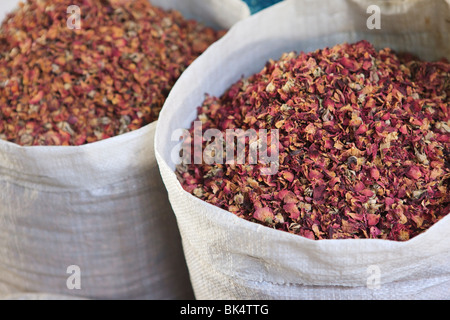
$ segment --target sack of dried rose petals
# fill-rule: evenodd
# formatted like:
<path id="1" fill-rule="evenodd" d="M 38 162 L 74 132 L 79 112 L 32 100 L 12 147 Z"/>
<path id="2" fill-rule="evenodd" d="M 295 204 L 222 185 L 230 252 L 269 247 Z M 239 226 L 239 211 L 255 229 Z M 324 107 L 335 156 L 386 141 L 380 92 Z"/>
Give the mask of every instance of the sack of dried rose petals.
<path id="1" fill-rule="evenodd" d="M 196 297 L 202 299 L 437 299 L 450 297 L 450 247 L 448 123 L 450 42 L 446 18 L 450 13 L 450 4 L 445 1 L 363 1 L 345 0 L 293 1 L 288 0 L 235 25 L 232 30 L 183 74 L 173 89 L 161 113 L 155 136 L 156 157 L 177 219 Z M 381 19 L 381 29 L 377 29 L 377 19 Z"/>
<path id="2" fill-rule="evenodd" d="M 180 13 L 163 11 L 142 0 L 127 1 L 117 0 L 71 2 L 67 0 L 28 0 L 17 12 L 7 15 L 20 1 L 1 1 L 0 18 L 8 20 L 0 27 L 0 294 L 14 294 L 24 292 L 42 292 L 100 299 L 184 299 L 192 297 L 192 290 L 182 250 L 179 232 L 156 162 L 153 145 L 157 114 L 177 76 L 203 51 L 220 36 L 220 32 L 183 19 Z M 153 0 L 153 4 L 181 10 L 192 17 L 221 29 L 226 29 L 239 19 L 249 15 L 248 8 L 234 0 L 224 2 L 187 0 L 171 1 Z"/>

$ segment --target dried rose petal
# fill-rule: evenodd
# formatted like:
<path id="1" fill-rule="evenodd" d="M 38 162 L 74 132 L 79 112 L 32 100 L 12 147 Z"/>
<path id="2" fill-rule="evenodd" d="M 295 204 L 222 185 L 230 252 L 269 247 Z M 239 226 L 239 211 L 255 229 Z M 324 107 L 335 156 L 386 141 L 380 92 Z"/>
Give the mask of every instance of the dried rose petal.
<path id="1" fill-rule="evenodd" d="M 283 208 L 289 215 L 289 216 L 292 220 L 296 220 L 299 218 L 300 214 L 300 212 L 296 204 L 294 203 L 289 203 L 285 205 L 284 204 Z"/>
<path id="2" fill-rule="evenodd" d="M 420 168 L 416 167 L 418 166 L 414 166 L 410 168 L 409 169 L 406 175 L 410 178 L 416 180 L 422 177 L 422 174 Z"/>
<path id="3" fill-rule="evenodd" d="M 274 219 L 274 215 L 271 209 L 267 207 L 263 207 L 265 208 L 260 208 L 256 209 L 253 215 L 254 218 L 262 222 L 270 222 Z"/>
<path id="4" fill-rule="evenodd" d="M 369 214 L 367 218 L 367 222 L 369 226 L 376 226 L 378 223 L 380 219 L 380 215 L 374 214 Z"/>
<path id="5" fill-rule="evenodd" d="M 28 102 L 31 104 L 36 104 L 40 102 L 44 96 L 44 91 L 40 90 L 42 91 L 40 91 Z"/>
<path id="6" fill-rule="evenodd" d="M 284 171 L 282 174 L 283 178 L 290 182 L 292 182 L 294 179 L 294 174 L 292 172 Z"/>
<path id="7" fill-rule="evenodd" d="M 379 170 L 375 167 L 374 167 L 370 169 L 370 173 L 371 177 L 375 180 L 378 180 L 380 178 L 380 174 Z"/>

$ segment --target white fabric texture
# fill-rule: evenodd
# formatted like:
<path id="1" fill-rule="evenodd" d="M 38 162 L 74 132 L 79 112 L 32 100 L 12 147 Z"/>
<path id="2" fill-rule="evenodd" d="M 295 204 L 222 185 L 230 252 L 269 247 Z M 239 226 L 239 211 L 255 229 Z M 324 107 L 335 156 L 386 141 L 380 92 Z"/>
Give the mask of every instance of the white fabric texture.
<path id="1" fill-rule="evenodd" d="M 308 0 L 287 0 L 236 24 L 225 37 L 216 43 L 188 68 L 174 87 L 161 113 L 155 136 L 156 157 L 176 215 L 195 295 L 199 299 L 368 299 L 450 299 L 450 216 L 446 217 L 424 233 L 406 242 L 399 242 L 372 239 L 326 240 L 315 241 L 255 224 L 239 218 L 231 213 L 202 201 L 183 190 L 174 173 L 175 165 L 171 158 L 171 152 L 179 150 L 179 143 L 171 138 L 172 132 L 180 128 L 189 128 L 206 93 L 219 96 L 232 84 L 241 78 L 260 71 L 269 59 L 278 59 L 282 53 L 294 50 L 307 52 L 345 42 L 354 42 L 365 39 L 371 42 L 378 48 L 388 47 L 401 51 L 409 51 L 428 61 L 450 56 L 449 24 L 450 6 L 447 1 L 411 0 L 407 1 Z M 367 12 L 368 5 L 378 5 L 381 10 L 381 30 L 368 30 L 366 22 L 370 16 Z M 379 271 L 379 288 L 373 285 L 373 268 Z"/>
<path id="2" fill-rule="evenodd" d="M 23 147 L 0 140 L 0 295 L 40 292 L 97 299 L 191 299 L 193 295 L 176 221 L 167 196 L 167 192 L 161 179 L 154 153 L 154 141 L 156 122 L 139 130 L 99 142 L 79 147 Z M 227 9 L 221 4 L 221 13 L 214 22 L 212 13 L 217 12 L 217 1 L 206 1 L 202 2 L 202 12 L 210 11 L 209 20 L 224 29 L 246 15 L 248 7 L 235 5 Z M 66 282 L 72 274 L 67 270 L 72 265 L 79 266 L 81 289 L 69 289 Z M 17 5 L 19 1 L 1 1 L 0 14 L 1 19 Z M 170 7 L 184 9 L 187 2 L 200 6 L 198 2 L 179 0 L 170 2 Z"/>
<path id="3" fill-rule="evenodd" d="M 230 28 L 237 22 L 250 16 L 250 9 L 244 1 L 240 0 L 160 0 L 150 0 L 153 4 L 161 7 L 167 9 L 175 8 L 181 12 L 187 19 L 194 19 L 212 27 L 223 28 Z"/>
<path id="4" fill-rule="evenodd" d="M 0 296 L 0 300 L 17 301 L 79 301 L 88 300 L 88 299 L 71 296 L 57 295 L 42 293 L 36 293 L 30 294 L 25 293 L 21 294 L 14 294 L 10 295 Z"/>

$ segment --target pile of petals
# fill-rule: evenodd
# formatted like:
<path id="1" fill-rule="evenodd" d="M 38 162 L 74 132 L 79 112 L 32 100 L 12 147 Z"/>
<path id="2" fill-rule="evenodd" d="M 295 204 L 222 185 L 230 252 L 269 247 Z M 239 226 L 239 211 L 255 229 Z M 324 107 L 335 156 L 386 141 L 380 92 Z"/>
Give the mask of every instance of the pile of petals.
<path id="1" fill-rule="evenodd" d="M 424 62 L 409 54 L 397 54 L 390 49 L 376 50 L 367 40 L 352 44 L 343 44 L 306 54 L 287 53 L 278 61 L 269 61 L 261 72 L 238 82 L 220 97 L 207 96 L 202 106 L 198 108 L 198 120 L 202 121 L 202 130 L 217 128 L 224 132 L 228 129 L 279 129 L 279 169 L 277 175 L 261 175 L 261 164 L 196 164 L 183 163 L 176 167 L 177 175 L 184 189 L 205 201 L 231 212 L 244 219 L 312 239 L 346 239 L 371 238 L 405 241 L 425 231 L 450 212 L 450 159 L 449 152 L 450 130 L 449 111 L 450 85 L 450 64 L 444 59 L 438 62 Z M 203 149 L 213 142 L 203 139 Z"/>
<path id="2" fill-rule="evenodd" d="M 166 11 L 153 5 L 147 0 L 85 0 L 81 1 L 61 0 L 29 0 L 20 4 L 18 9 L 7 16 L 0 29 L 0 139 L 24 146 L 48 145 L 65 146 L 92 143 L 136 130 L 158 119 L 160 110 L 177 79 L 194 60 L 225 33 L 205 26 L 193 20 L 186 20 L 179 11 Z"/>

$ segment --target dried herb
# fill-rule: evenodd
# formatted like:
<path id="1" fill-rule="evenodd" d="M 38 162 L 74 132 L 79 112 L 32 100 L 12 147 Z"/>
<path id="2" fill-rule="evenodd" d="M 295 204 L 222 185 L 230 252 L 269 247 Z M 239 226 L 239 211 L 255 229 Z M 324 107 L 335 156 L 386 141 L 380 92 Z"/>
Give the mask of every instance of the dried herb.
<path id="1" fill-rule="evenodd" d="M 69 0 L 29 0 L 25 4 L 21 3 L 18 11 L 8 15 L 0 30 L 0 139 L 26 146 L 39 145 L 80 145 L 105 139 L 138 129 L 156 120 L 167 96 L 175 82 L 188 65 L 223 34 L 196 22 L 185 20 L 178 11 L 165 11 L 151 5 L 148 0 L 125 1 L 121 0 L 83 0 L 76 3 L 80 7 L 81 29 L 70 29 L 67 25 L 67 8 L 74 3 Z"/>
<path id="2" fill-rule="evenodd" d="M 221 97 L 208 96 L 198 111 L 203 131 L 212 128 L 225 129 L 279 129 L 279 172 L 274 176 L 260 175 L 260 165 L 236 164 L 195 164 L 183 163 L 177 167 L 177 175 L 185 190 L 210 203 L 227 210 L 244 219 L 312 239 L 376 238 L 403 241 L 422 233 L 450 213 L 450 122 L 449 115 L 450 79 L 450 66 L 447 61 L 425 62 L 408 55 L 397 54 L 388 48 L 377 52 L 369 42 L 363 41 L 353 44 L 343 44 L 306 54 L 285 53 L 279 61 L 269 61 L 261 72 L 236 83 Z M 203 149 L 213 143 L 203 138 Z"/>

